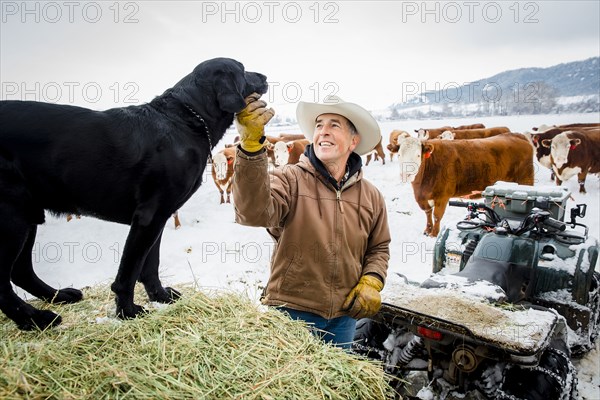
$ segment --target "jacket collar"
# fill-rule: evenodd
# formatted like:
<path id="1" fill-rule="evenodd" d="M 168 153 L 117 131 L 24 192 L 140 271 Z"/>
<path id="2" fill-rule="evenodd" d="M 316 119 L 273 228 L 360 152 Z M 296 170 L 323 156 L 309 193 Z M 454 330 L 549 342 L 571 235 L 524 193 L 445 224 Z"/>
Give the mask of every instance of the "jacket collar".
<path id="1" fill-rule="evenodd" d="M 342 189 L 348 183 L 353 183 L 361 178 L 359 173 L 362 167 L 362 158 L 357 154 L 353 152 L 351 153 L 346 166 L 346 173 L 340 185 L 329 172 L 321 161 L 316 156 L 314 152 L 313 143 L 306 146 L 303 156 L 302 155 L 299 165 L 307 170 L 320 175 L 337 190 Z M 309 164 L 312 168 L 308 168 Z"/>

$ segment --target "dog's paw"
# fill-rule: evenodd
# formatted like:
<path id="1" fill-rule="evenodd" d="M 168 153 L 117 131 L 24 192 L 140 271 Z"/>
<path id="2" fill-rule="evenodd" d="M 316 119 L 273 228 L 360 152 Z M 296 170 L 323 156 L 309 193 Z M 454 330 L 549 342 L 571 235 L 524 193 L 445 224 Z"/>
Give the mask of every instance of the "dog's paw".
<path id="1" fill-rule="evenodd" d="M 171 298 L 171 303 L 177 300 L 182 296 L 180 292 L 170 287 L 166 287 L 165 289 L 169 294 L 170 300 Z"/>
<path id="2" fill-rule="evenodd" d="M 178 291 L 170 287 L 162 288 L 162 290 L 158 290 L 153 292 L 148 292 L 149 300 L 161 303 L 169 304 L 174 302 L 181 297 L 181 293 Z"/>
<path id="3" fill-rule="evenodd" d="M 117 307 L 116 314 L 118 318 L 123 319 L 132 319 L 137 317 L 142 316 L 149 312 L 143 307 L 132 303 L 131 306 L 125 307 L 120 307 L 118 304 Z"/>
<path id="4" fill-rule="evenodd" d="M 77 289 L 71 288 L 66 288 L 64 289 L 60 289 L 52 299 L 48 299 L 49 302 L 58 304 L 65 303 L 75 303 L 80 301 L 83 299 L 83 295 L 81 291 Z"/>
<path id="5" fill-rule="evenodd" d="M 35 329 L 44 330 L 48 328 L 58 326 L 62 322 L 62 318 L 58 315 L 50 311 L 44 310 L 35 310 L 31 315 L 21 319 L 15 321 L 19 329 L 27 331 L 33 330 Z"/>

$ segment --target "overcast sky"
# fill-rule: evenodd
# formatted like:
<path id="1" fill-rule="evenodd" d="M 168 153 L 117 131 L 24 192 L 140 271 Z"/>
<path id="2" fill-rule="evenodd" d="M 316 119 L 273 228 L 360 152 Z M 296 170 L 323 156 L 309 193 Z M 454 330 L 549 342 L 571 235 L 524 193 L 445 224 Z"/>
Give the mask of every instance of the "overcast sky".
<path id="1" fill-rule="evenodd" d="M 1 1 L 0 56 L 1 99 L 29 99 L 81 105 L 96 109 L 147 102 L 175 83 L 202 61 L 215 57 L 230 57 L 241 61 L 247 69 L 264 73 L 272 84 L 266 99 L 277 109 L 290 109 L 299 100 L 318 101 L 333 93 L 371 109 L 381 109 L 403 100 L 418 89 L 432 90 L 485 78 L 508 69 L 548 66 L 600 56 L 600 1 L 510 1 L 295 1 L 213 2 L 209 1 L 43 2 Z"/>

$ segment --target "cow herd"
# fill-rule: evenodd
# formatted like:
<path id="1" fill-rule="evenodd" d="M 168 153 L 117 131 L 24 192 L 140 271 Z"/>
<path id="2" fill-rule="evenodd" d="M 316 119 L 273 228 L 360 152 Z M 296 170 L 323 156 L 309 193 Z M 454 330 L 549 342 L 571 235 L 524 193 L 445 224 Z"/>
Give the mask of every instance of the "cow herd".
<path id="1" fill-rule="evenodd" d="M 390 133 L 387 147 L 390 163 L 397 157 L 400 167 L 400 180 L 404 183 L 411 183 L 417 204 L 426 214 L 425 236 L 438 236 L 440 223 L 450 198 L 478 196 L 486 187 L 498 181 L 505 181 L 528 185 L 534 185 L 534 153 L 539 164 L 552 170 L 557 186 L 577 174 L 581 192 L 585 192 L 585 180 L 588 173 L 600 174 L 600 123 L 549 126 L 543 125 L 524 133 L 514 133 L 507 127 L 495 127 L 487 128 L 481 123 L 454 127 L 446 126 L 440 128 L 418 129 L 412 134 L 402 130 L 394 130 Z M 265 144 L 270 162 L 276 167 L 297 163 L 308 142 L 302 135 L 290 134 L 281 134 L 276 137 L 268 135 Z M 223 192 L 227 191 L 227 203 L 231 190 L 231 181 L 235 152 L 230 148 L 232 144 L 213 156 L 213 177 L 221 195 L 221 203 L 225 202 Z M 381 140 L 373 151 L 365 155 L 367 167 L 373 158 L 385 164 L 385 156 Z"/>
<path id="2" fill-rule="evenodd" d="M 281 133 L 277 136 L 267 136 L 264 143 L 269 161 L 275 167 L 282 167 L 289 164 L 296 164 L 299 160 L 309 142 L 304 135 L 300 134 Z M 239 137 L 235 137 L 234 143 L 226 144 L 225 148 L 212 155 L 212 176 L 215 184 L 220 194 L 220 203 L 230 203 L 230 199 L 232 188 L 232 179 L 234 171 L 234 164 L 236 153 L 235 148 L 239 141 Z"/>
<path id="3" fill-rule="evenodd" d="M 552 170 L 558 185 L 577 174 L 581 192 L 585 192 L 585 178 L 588 173 L 600 174 L 600 123 L 589 124 L 574 124 L 558 126 L 541 126 L 523 134 L 511 132 L 507 127 L 486 128 L 480 124 L 455 127 L 446 126 L 441 128 L 415 130 L 416 137 L 401 131 L 393 131 L 390 135 L 389 151 L 391 161 L 396 154 L 400 162 L 400 179 L 412 184 L 416 202 L 426 215 L 425 235 L 435 236 L 439 233 L 440 222 L 450 197 L 475 196 L 495 181 L 506 181 L 532 185 L 534 178 L 534 152 L 539 163 Z"/>

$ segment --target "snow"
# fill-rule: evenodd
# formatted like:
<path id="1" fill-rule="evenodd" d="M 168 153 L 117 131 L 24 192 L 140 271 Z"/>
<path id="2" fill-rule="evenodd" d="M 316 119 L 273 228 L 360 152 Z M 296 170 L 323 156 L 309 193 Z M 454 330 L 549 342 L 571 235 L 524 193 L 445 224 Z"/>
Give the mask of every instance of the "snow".
<path id="1" fill-rule="evenodd" d="M 173 286 L 193 282 L 202 289 L 222 288 L 243 291 L 253 298 L 258 298 L 268 278 L 270 256 L 274 244 L 264 229 L 241 226 L 235 223 L 233 204 L 219 204 L 220 197 L 207 167 L 201 187 L 179 211 L 182 227 L 176 231 L 172 221 L 168 222 L 162 238 L 160 275 L 164 284 Z M 70 221 L 48 215 L 45 224 L 39 227 L 33 254 L 36 272 L 48 284 L 61 288 L 85 286 L 112 282 L 116 274 L 119 260 L 128 231 L 127 226 L 97 220 L 87 217 Z M 425 215 L 415 203 L 411 185 L 400 183 L 398 161 L 390 162 L 388 156 L 384 166 L 377 160 L 364 168 L 365 176 L 381 190 L 385 198 L 392 237 L 389 273 L 403 274 L 410 282 L 422 282 L 431 275 L 435 238 L 424 237 Z M 598 114 L 553 115 L 490 117 L 464 120 L 460 119 L 388 121 L 380 123 L 384 147 L 387 143 L 389 132 L 397 128 L 412 133 L 414 129 L 481 122 L 488 126 L 506 126 L 517 132 L 530 131 L 533 126 L 582 122 L 599 122 Z M 588 225 L 590 236 L 600 238 L 600 183 L 598 177 L 589 175 L 586 182 L 587 194 L 579 194 L 576 178 L 563 183 L 572 193 L 567 208 L 579 203 L 588 203 L 587 216 L 578 221 Z M 600 376 L 597 349 L 579 362 L 580 397 L 584 399 L 598 399 Z M 552 186 L 550 170 L 536 164 L 535 186 Z M 464 217 L 465 209 L 448 207 L 441 224 L 454 224 Z M 230 130 L 214 151 L 222 149 L 225 143 L 232 143 L 236 131 Z M 267 134 L 277 135 L 283 128 L 267 127 Z M 300 132 L 297 126 L 285 127 L 285 132 L 292 133 Z M 32 298 L 27 293 L 19 292 L 25 298 Z"/>
<path id="2" fill-rule="evenodd" d="M 542 299 L 547 300 L 551 300 L 562 303 L 567 304 L 572 303 L 572 294 L 566 289 L 560 289 L 555 291 L 542 293 L 538 296 Z"/>
<path id="3" fill-rule="evenodd" d="M 593 246 L 599 247 L 598 239 L 594 238 L 589 238 L 586 242 L 580 245 L 573 245 L 568 248 L 573 251 L 578 255 L 579 255 L 581 251 L 587 254 L 588 249 Z M 587 273 L 591 266 L 591 262 L 589 257 L 584 257 L 581 262 L 580 269 L 583 273 Z"/>
<path id="4" fill-rule="evenodd" d="M 427 387 L 422 387 L 419 391 L 416 396 L 418 398 L 424 400 L 434 400 L 435 396 L 431 388 Z"/>
<path id="5" fill-rule="evenodd" d="M 477 338 L 500 345 L 502 347 L 524 352 L 528 354 L 538 351 L 548 340 L 547 334 L 551 331 L 551 327 L 556 323 L 557 317 L 554 312 L 530 309 L 524 310 L 507 310 L 492 306 L 486 299 L 488 295 L 482 298 L 481 293 L 498 294 L 494 285 L 478 282 L 478 290 L 464 290 L 465 278 L 445 276 L 443 277 L 456 285 L 441 288 L 429 289 L 410 287 L 401 281 L 394 282 L 393 274 L 386 284 L 386 288 L 382 291 L 382 299 L 385 303 L 432 316 L 441 320 L 454 322 L 461 327 L 465 327 Z M 467 288 L 475 286 L 470 284 Z"/>
<path id="6" fill-rule="evenodd" d="M 562 259 L 553 254 L 548 254 L 544 256 L 548 259 L 546 260 L 540 260 L 538 265 L 542 267 L 554 269 L 560 271 L 564 271 L 570 274 L 574 274 L 576 270 L 576 264 L 574 263 L 577 259 L 573 257 L 566 259 Z"/>
<path id="7" fill-rule="evenodd" d="M 572 275 L 576 273 L 577 267 L 584 275 L 588 272 L 591 265 L 589 257 L 583 256 L 584 255 L 589 254 L 588 249 L 592 247 L 599 247 L 598 240 L 594 237 L 590 237 L 582 244 L 569 246 L 569 249 L 575 253 L 571 258 L 562 259 L 554 254 L 545 254 L 546 259 L 540 259 L 538 265 L 545 268 L 551 268 L 560 271 L 564 271 Z M 578 261 L 581 256 L 581 261 L 578 266 Z M 583 233 L 581 232 L 574 231 L 581 235 Z M 565 232 L 570 233 L 570 229 Z"/>
<path id="8" fill-rule="evenodd" d="M 566 96 L 557 97 L 556 102 L 561 105 L 567 105 L 571 104 L 582 103 L 590 100 L 594 100 L 598 98 L 598 94 L 594 94 L 592 95 L 588 95 Z"/>
<path id="9" fill-rule="evenodd" d="M 469 282 L 466 277 L 452 275 L 453 272 L 446 272 L 446 268 L 444 268 L 440 275 L 436 275 L 434 280 L 445 287 L 449 288 L 469 296 L 488 299 L 490 301 L 499 301 L 506 298 L 506 295 L 502 289 L 498 286 L 486 281 Z"/>

